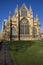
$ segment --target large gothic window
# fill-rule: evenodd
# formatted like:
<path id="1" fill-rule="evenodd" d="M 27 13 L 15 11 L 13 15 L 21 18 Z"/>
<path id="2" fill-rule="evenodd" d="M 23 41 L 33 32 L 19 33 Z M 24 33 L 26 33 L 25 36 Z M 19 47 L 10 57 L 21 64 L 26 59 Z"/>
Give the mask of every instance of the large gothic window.
<path id="1" fill-rule="evenodd" d="M 21 20 L 20 25 L 20 34 L 29 34 L 29 25 L 27 19 L 26 20 L 25 18 Z"/>
<path id="2" fill-rule="evenodd" d="M 36 28 L 33 28 L 33 37 L 36 37 L 37 33 L 37 32 Z"/>
<path id="3" fill-rule="evenodd" d="M 25 8 L 24 7 L 21 11 L 21 16 L 27 16 L 27 12 Z"/>

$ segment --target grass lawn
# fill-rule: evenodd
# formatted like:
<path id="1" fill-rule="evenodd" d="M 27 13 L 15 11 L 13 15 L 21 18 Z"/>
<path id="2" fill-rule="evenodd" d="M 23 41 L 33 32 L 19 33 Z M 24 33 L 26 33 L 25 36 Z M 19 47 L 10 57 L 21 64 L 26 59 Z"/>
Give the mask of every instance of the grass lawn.
<path id="1" fill-rule="evenodd" d="M 17 65 L 43 65 L 43 41 L 14 41 L 12 42 L 8 42 L 9 47 L 12 58 Z"/>

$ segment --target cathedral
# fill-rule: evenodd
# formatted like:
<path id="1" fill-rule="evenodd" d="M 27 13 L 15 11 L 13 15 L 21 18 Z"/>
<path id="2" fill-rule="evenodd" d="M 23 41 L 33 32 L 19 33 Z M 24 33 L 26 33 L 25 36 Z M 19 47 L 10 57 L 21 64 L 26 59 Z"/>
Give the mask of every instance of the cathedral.
<path id="1" fill-rule="evenodd" d="M 25 4 L 22 5 L 20 9 L 18 8 L 18 5 L 16 6 L 16 9 L 15 9 L 14 15 L 12 16 L 11 12 L 9 12 L 9 16 L 7 20 L 5 19 L 3 20 L 3 23 L 2 23 L 2 32 L 3 32 L 3 38 L 7 40 L 10 40 L 10 32 L 12 34 L 12 40 L 19 40 L 18 38 L 18 36 L 20 36 L 20 40 L 40 40 L 40 21 L 39 21 L 37 14 L 37 13 L 35 18 L 33 17 L 33 12 L 31 7 L 31 5 L 29 9 L 27 7 Z M 10 29 L 12 29 L 12 33 L 11 32 Z M 12 25 L 9 24 L 12 23 Z M 11 28 L 11 27 L 13 27 Z"/>

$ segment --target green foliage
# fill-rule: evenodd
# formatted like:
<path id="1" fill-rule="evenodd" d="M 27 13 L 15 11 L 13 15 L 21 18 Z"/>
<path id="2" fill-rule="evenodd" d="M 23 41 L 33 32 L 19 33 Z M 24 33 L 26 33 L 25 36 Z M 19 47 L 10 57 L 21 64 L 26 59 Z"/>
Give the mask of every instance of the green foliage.
<path id="1" fill-rule="evenodd" d="M 13 59 L 17 65 L 43 65 L 43 41 L 15 41 L 11 42 L 7 42 L 9 46 L 10 52 Z"/>

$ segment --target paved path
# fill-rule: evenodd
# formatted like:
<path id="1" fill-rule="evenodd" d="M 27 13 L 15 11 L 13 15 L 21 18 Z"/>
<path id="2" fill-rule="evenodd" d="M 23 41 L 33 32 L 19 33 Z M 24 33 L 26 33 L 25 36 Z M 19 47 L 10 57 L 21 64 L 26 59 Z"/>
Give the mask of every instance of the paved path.
<path id="1" fill-rule="evenodd" d="M 6 43 L 7 42 L 3 42 L 0 47 L 0 65 L 15 65 L 13 62 L 13 60 L 11 58 L 8 46 Z"/>

